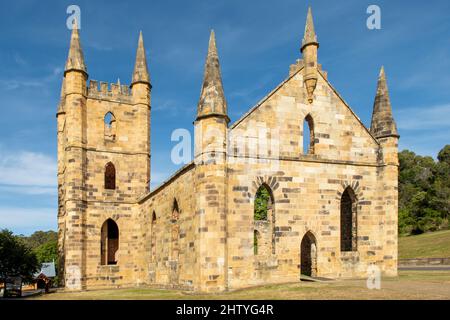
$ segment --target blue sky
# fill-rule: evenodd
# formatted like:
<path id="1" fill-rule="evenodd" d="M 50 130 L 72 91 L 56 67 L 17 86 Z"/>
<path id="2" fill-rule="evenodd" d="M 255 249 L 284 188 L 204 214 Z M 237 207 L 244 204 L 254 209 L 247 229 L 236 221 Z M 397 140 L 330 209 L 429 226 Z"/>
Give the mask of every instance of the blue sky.
<path id="1" fill-rule="evenodd" d="M 152 186 L 159 184 L 178 167 L 170 162 L 170 151 L 174 144 L 170 139 L 172 130 L 185 127 L 191 131 L 200 90 L 210 28 L 215 29 L 230 117 L 233 122 L 287 76 L 290 64 L 300 57 L 299 51 L 308 4 L 312 4 L 316 30 L 320 44 L 319 61 L 328 73 L 331 82 L 367 126 L 369 127 L 379 67 L 385 65 L 394 113 L 401 136 L 400 149 L 408 148 L 420 154 L 435 156 L 444 145 L 450 142 L 450 4 L 448 0 L 428 2 L 422 1 L 256 1 L 212 0 L 186 1 L 18 1 L 1 1 L 0 8 L 0 151 L 0 228 L 8 228 L 17 233 L 29 234 L 36 230 L 56 229 L 56 110 L 71 31 L 66 28 L 67 8 L 71 3 L 81 7 L 81 38 L 90 79 L 112 82 L 130 83 L 139 29 L 143 31 L 152 81 Z M 369 30 L 366 26 L 367 8 L 371 3 L 381 7 L 381 30 Z"/>

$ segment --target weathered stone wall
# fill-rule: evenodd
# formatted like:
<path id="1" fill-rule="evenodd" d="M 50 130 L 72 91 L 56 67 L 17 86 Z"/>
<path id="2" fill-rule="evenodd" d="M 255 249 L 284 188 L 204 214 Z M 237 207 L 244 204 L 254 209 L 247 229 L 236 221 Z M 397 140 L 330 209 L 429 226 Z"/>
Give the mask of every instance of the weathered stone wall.
<path id="1" fill-rule="evenodd" d="M 379 173 L 383 165 L 378 159 L 379 145 L 329 85 L 323 76 L 319 77 L 312 104 L 307 104 L 301 71 L 295 74 L 243 119 L 234 125 L 232 135 L 240 136 L 247 135 L 245 147 L 236 149 L 233 145 L 229 150 L 236 156 L 230 159 L 228 181 L 228 262 L 229 288 L 235 288 L 269 282 L 297 281 L 300 274 L 300 243 L 306 232 L 311 231 L 317 239 L 317 275 L 335 277 L 366 276 L 368 264 L 375 263 L 388 273 L 395 273 L 396 267 L 386 261 L 393 251 L 387 244 L 396 249 L 395 235 L 391 231 L 386 239 L 385 215 L 396 216 L 395 204 L 379 198 L 380 186 L 385 186 L 384 175 Z M 275 254 L 261 262 L 261 257 L 253 255 L 253 223 L 254 198 L 257 190 L 264 183 L 271 187 L 274 196 L 275 234 Z M 357 251 L 340 252 L 340 198 L 347 185 L 352 188 L 357 198 Z M 270 140 L 279 136 L 279 162 L 269 153 L 259 150 L 253 129 L 259 127 L 269 128 L 267 136 Z M 303 155 L 303 120 L 308 113 L 313 118 L 315 138 L 314 154 Z M 395 191 L 392 187 L 390 197 L 395 198 Z M 395 180 L 394 171 L 387 179 Z M 396 222 L 391 219 L 390 226 Z"/>
<path id="2" fill-rule="evenodd" d="M 140 200 L 140 209 L 143 219 L 142 224 L 147 233 L 141 251 L 146 258 L 146 262 L 143 266 L 147 271 L 148 283 L 159 287 L 170 288 L 193 289 L 198 280 L 198 274 L 199 270 L 197 262 L 198 254 L 198 220 L 195 209 L 194 178 L 195 166 L 191 164 L 181 170 L 165 184 Z M 178 218 L 173 215 L 177 207 Z M 154 212 L 156 220 L 152 222 Z"/>

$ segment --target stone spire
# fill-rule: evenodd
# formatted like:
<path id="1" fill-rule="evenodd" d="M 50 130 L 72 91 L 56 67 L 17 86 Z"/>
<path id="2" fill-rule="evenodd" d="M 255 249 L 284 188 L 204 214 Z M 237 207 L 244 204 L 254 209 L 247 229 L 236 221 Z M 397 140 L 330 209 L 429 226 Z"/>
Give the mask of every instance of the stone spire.
<path id="1" fill-rule="evenodd" d="M 87 75 L 87 69 L 85 64 L 83 52 L 80 41 L 78 26 L 76 19 L 75 21 L 72 32 L 70 45 L 68 58 L 65 67 L 65 73 L 74 70 L 81 71 Z"/>
<path id="2" fill-rule="evenodd" d="M 393 117 L 390 99 L 388 89 L 384 68 L 385 67 L 381 67 L 381 68 L 378 80 L 377 91 L 374 103 L 370 131 L 374 137 L 379 138 L 387 137 L 392 136 L 399 137 L 396 124 Z"/>
<path id="3" fill-rule="evenodd" d="M 318 78 L 318 62 L 317 53 L 319 45 L 315 31 L 314 26 L 311 7 L 309 7 L 306 20 L 304 37 L 302 41 L 301 53 L 302 53 L 305 66 L 303 70 L 303 76 L 304 86 L 306 90 L 308 103 L 312 104 L 314 99 L 314 92 L 317 84 Z"/>
<path id="4" fill-rule="evenodd" d="M 227 113 L 227 105 L 224 93 L 220 68 L 219 59 L 217 51 L 214 31 L 212 30 L 210 35 L 208 51 L 205 66 L 204 76 L 200 99 L 198 105 L 197 120 L 207 116 L 220 116 L 225 117 L 228 122 L 229 120 Z"/>
<path id="5" fill-rule="evenodd" d="M 150 76 L 148 70 L 145 50 L 144 45 L 142 30 L 139 35 L 138 45 L 134 70 L 132 78 L 132 82 L 131 85 L 135 84 L 136 83 L 145 83 L 150 85 L 151 87 L 150 80 Z"/>
<path id="6" fill-rule="evenodd" d="M 313 20 L 312 11 L 311 7 L 308 7 L 308 11 L 307 16 L 305 27 L 304 37 L 302 41 L 302 45 L 301 50 L 303 53 L 303 49 L 308 45 L 313 44 L 319 47 L 319 44 L 317 40 L 317 36 L 315 32 Z"/>

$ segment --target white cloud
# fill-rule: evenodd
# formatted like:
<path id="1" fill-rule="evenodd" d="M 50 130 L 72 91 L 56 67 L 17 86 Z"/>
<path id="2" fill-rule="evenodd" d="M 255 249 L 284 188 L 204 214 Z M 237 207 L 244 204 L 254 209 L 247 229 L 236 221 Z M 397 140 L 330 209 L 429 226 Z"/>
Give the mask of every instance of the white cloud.
<path id="1" fill-rule="evenodd" d="M 446 129 L 450 130 L 450 104 L 440 105 L 428 107 L 398 109 L 395 115 L 395 119 L 397 120 L 398 128 L 402 130 L 439 130 Z"/>
<path id="2" fill-rule="evenodd" d="M 57 230 L 57 212 L 56 208 L 31 208 L 9 207 L 0 207 L 0 229 L 5 228 L 12 230 L 16 233 L 20 233 L 27 234 L 32 233 L 37 230 Z"/>
<path id="3" fill-rule="evenodd" d="M 5 185 L 0 185 L 0 193 L 4 193 L 30 195 L 47 195 L 56 196 L 57 194 L 57 190 L 56 186 L 25 186 Z"/>
<path id="4" fill-rule="evenodd" d="M 60 78 L 61 78 L 63 71 L 62 67 L 57 66 L 50 69 L 47 74 L 41 77 L 37 77 L 35 78 L 31 77 L 27 77 L 27 79 L 17 78 L 13 79 L 9 78 L 5 79 L 0 79 L 0 86 L 3 90 L 8 91 L 15 90 L 21 88 L 43 88 L 48 86 L 48 84 Z"/>
<path id="5" fill-rule="evenodd" d="M 0 147 L 0 188 L 6 188 L 10 191 L 17 191 L 17 193 L 32 194 L 49 194 L 53 188 L 56 193 L 57 181 L 57 165 L 56 160 L 49 156 L 44 154 L 25 151 L 17 152 L 8 152 Z"/>

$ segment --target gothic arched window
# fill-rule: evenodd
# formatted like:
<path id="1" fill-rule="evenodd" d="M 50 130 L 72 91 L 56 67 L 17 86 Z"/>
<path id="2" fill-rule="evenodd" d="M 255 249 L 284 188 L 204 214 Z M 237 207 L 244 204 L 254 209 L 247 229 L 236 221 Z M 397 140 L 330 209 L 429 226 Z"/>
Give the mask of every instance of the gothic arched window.
<path id="1" fill-rule="evenodd" d="M 105 189 L 115 190 L 114 189 L 116 188 L 116 171 L 114 166 L 110 161 L 105 167 L 104 177 L 104 181 Z"/>
<path id="2" fill-rule="evenodd" d="M 314 122 L 311 116 L 311 115 L 308 114 L 305 118 L 303 124 L 303 154 L 314 154 L 314 145 L 315 141 L 314 128 Z"/>
<path id="3" fill-rule="evenodd" d="M 262 184 L 256 192 L 254 204 L 254 220 L 255 232 L 259 234 L 259 239 L 254 239 L 255 243 L 257 243 L 257 249 L 255 246 L 255 253 L 258 252 L 261 254 L 266 255 L 271 253 L 275 255 L 275 216 L 273 208 L 274 199 L 272 191 L 267 184 Z"/>
<path id="4" fill-rule="evenodd" d="M 174 199 L 172 209 L 172 243 L 171 241 L 172 248 L 171 252 L 172 258 L 172 260 L 176 261 L 178 260 L 179 252 L 179 238 L 180 234 L 179 215 L 180 212 L 177 201 L 178 200 Z"/>
<path id="5" fill-rule="evenodd" d="M 157 220 L 155 211 L 153 211 L 151 225 L 151 261 L 154 262 L 155 262 L 156 258 L 156 224 Z"/>
<path id="6" fill-rule="evenodd" d="M 256 193 L 254 205 L 254 221 L 262 220 L 271 221 L 272 219 L 273 196 L 269 186 L 264 184 L 259 187 Z"/>
<path id="7" fill-rule="evenodd" d="M 348 186 L 343 193 L 341 198 L 340 209 L 340 218 L 341 240 L 341 251 L 356 251 L 357 247 L 357 221 L 356 208 L 357 206 L 356 201 L 356 197 L 353 190 Z"/>
<path id="8" fill-rule="evenodd" d="M 104 134 L 105 140 L 112 141 L 114 141 L 116 137 L 116 120 L 112 112 L 109 112 L 105 115 L 104 120 Z"/>

